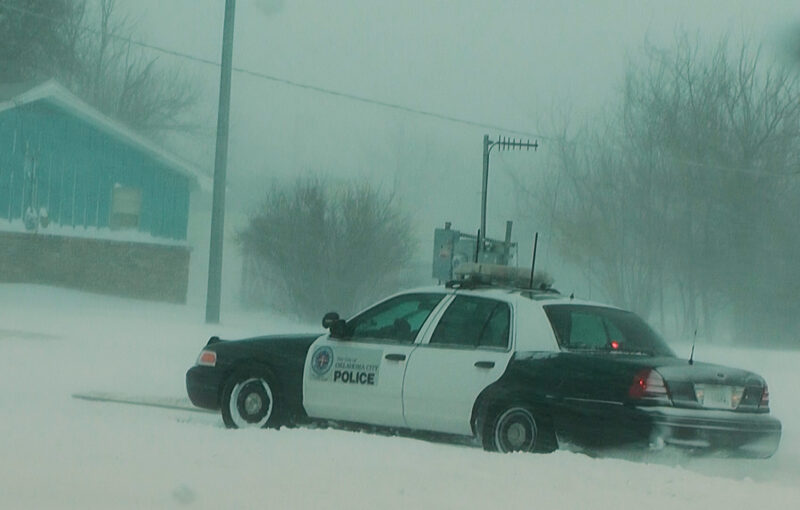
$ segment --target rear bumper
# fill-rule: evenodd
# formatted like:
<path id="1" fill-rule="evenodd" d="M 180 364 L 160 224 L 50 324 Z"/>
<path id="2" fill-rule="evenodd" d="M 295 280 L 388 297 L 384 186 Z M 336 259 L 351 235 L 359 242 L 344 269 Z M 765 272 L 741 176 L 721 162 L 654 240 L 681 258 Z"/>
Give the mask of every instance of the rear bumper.
<path id="1" fill-rule="evenodd" d="M 225 376 L 225 372 L 215 367 L 198 366 L 194 366 L 186 372 L 186 386 L 188 395 L 193 404 L 198 407 L 214 410 L 219 409 L 219 400 L 222 386 Z"/>
<path id="2" fill-rule="evenodd" d="M 642 408 L 636 409 L 645 415 L 650 424 L 650 447 L 659 448 L 668 445 L 702 451 L 723 451 L 727 454 L 748 457 L 766 458 L 772 456 L 779 446 L 782 428 L 780 421 L 768 414 L 686 409 L 664 407 Z"/>

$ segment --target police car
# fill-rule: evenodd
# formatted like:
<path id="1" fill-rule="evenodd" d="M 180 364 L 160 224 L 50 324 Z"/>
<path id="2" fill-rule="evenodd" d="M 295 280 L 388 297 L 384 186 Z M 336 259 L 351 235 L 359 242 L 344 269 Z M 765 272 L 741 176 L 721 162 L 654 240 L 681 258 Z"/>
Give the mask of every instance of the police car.
<path id="1" fill-rule="evenodd" d="M 467 438 L 492 451 L 551 451 L 565 445 L 594 449 L 629 446 L 659 449 L 667 445 L 753 457 L 770 457 L 777 449 L 781 434 L 781 422 L 769 414 L 769 390 L 763 378 L 751 372 L 677 358 L 653 330 L 635 314 L 611 306 L 574 299 L 540 285 L 530 288 L 500 282 L 480 266 L 469 279 L 446 286 L 417 289 L 393 295 L 345 321 L 332 312 L 322 320 L 329 334 L 267 336 L 227 342 L 212 336 L 186 377 L 187 392 L 195 406 L 220 410 L 226 427 L 275 427 L 316 422 L 363 424 L 401 431 L 426 431 Z"/>

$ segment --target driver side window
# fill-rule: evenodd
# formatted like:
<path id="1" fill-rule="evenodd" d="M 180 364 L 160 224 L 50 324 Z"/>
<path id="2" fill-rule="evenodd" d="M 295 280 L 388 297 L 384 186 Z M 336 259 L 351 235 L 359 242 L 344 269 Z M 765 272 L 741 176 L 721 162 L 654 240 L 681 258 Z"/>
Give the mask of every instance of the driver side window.
<path id="1" fill-rule="evenodd" d="M 413 343 L 422 326 L 432 311 L 445 295 L 443 294 L 409 294 L 400 296 L 379 304 L 348 321 L 348 329 L 351 333 L 349 338 L 354 341 L 363 340 L 380 340 L 404 343 Z"/>

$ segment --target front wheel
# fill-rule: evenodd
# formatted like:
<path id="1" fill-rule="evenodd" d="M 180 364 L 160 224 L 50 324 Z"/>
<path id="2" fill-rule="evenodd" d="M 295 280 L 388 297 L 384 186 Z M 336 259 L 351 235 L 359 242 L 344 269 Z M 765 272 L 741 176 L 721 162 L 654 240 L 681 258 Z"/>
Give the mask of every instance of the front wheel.
<path id="1" fill-rule="evenodd" d="M 488 423 L 483 435 L 483 445 L 486 450 L 504 453 L 515 452 L 530 452 L 534 451 L 543 452 L 551 451 L 555 449 L 553 438 L 545 420 L 537 419 L 531 411 L 521 406 L 509 406 L 500 408 L 499 412 L 495 413 Z"/>
<path id="2" fill-rule="evenodd" d="M 263 373 L 240 373 L 233 376 L 226 385 L 222 393 L 221 412 L 225 426 L 229 428 L 255 428 L 276 427 L 280 425 L 278 418 L 278 409 L 274 387 L 271 383 L 271 378 Z"/>

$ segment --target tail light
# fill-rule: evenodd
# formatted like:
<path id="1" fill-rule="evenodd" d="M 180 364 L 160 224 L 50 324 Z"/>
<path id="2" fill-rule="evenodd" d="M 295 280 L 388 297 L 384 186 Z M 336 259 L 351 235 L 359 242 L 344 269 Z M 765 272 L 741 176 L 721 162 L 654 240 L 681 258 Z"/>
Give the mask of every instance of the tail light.
<path id="1" fill-rule="evenodd" d="M 669 405 L 671 404 L 668 389 L 662 376 L 655 369 L 644 369 L 636 374 L 629 389 L 629 396 L 631 399 Z"/>
<path id="2" fill-rule="evenodd" d="M 205 366 L 214 367 L 216 363 L 217 356 L 216 352 L 209 350 L 202 350 L 198 357 L 196 364 L 201 366 Z"/>
<path id="3" fill-rule="evenodd" d="M 761 399 L 759 404 L 759 408 L 769 409 L 769 390 L 767 385 L 765 382 L 764 387 L 762 392 Z"/>

